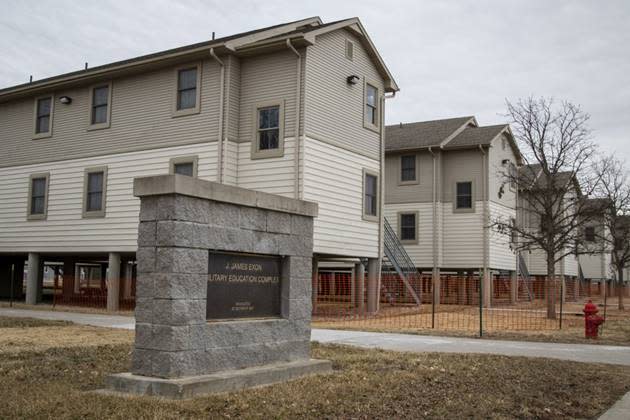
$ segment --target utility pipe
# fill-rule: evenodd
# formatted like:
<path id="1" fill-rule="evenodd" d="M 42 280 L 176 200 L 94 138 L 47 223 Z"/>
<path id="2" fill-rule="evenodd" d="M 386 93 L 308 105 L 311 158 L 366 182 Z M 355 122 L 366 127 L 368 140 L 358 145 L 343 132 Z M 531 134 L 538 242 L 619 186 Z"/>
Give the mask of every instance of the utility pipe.
<path id="1" fill-rule="evenodd" d="M 299 174 L 300 170 L 299 166 L 300 144 L 300 117 L 302 93 L 301 90 L 301 78 L 302 56 L 292 44 L 290 39 L 286 39 L 286 46 L 296 55 L 297 59 L 296 92 L 296 103 L 295 128 L 294 143 L 295 141 L 294 154 L 294 195 L 296 199 L 301 199 L 301 196 L 299 180 Z"/>
<path id="2" fill-rule="evenodd" d="M 223 127 L 224 113 L 225 71 L 225 66 L 222 60 L 215 54 L 214 48 L 210 48 L 210 55 L 220 66 L 220 93 L 219 114 L 218 145 L 217 158 L 218 162 L 217 173 L 217 182 L 223 183 L 223 149 L 224 145 L 223 138 L 224 132 Z"/>
<path id="3" fill-rule="evenodd" d="M 486 171 L 486 162 L 487 154 L 482 145 L 478 146 L 482 154 L 482 194 L 483 206 L 482 210 L 483 224 L 483 278 L 481 279 L 482 283 L 488 275 L 488 257 L 489 237 L 488 239 L 489 231 L 489 221 L 487 205 L 487 187 L 486 183 L 488 179 Z M 484 292 L 489 295 L 488 305 L 490 304 L 491 296 L 491 281 L 488 285 L 489 289 Z"/>

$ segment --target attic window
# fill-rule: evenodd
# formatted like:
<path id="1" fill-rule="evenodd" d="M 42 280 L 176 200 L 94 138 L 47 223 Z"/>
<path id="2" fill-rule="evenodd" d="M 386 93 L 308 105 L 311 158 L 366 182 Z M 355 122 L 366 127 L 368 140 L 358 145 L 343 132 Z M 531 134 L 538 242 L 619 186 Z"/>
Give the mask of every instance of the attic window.
<path id="1" fill-rule="evenodd" d="M 348 60 L 352 61 L 353 59 L 353 49 L 354 45 L 352 41 L 348 40 L 346 40 L 345 43 L 345 56 Z"/>

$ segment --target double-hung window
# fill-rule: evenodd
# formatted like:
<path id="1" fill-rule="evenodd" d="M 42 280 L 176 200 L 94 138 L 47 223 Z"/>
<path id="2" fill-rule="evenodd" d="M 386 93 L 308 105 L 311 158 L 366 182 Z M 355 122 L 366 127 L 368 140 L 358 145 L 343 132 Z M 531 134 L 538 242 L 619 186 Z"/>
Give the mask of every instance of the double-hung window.
<path id="1" fill-rule="evenodd" d="M 378 177 L 375 173 L 364 171 L 363 194 L 363 218 L 367 220 L 378 220 L 378 207 L 379 203 L 378 192 Z"/>
<path id="2" fill-rule="evenodd" d="M 417 181 L 416 168 L 416 155 L 404 155 L 400 157 L 400 180 L 401 184 L 408 183 L 414 183 Z"/>
<path id="3" fill-rule="evenodd" d="M 105 217 L 106 197 L 106 188 L 107 168 L 103 167 L 98 168 L 90 168 L 85 170 L 84 191 L 84 196 L 83 217 Z"/>
<path id="4" fill-rule="evenodd" d="M 378 117 L 379 119 L 378 110 L 378 89 L 370 83 L 365 83 L 365 125 L 369 128 L 378 128 Z"/>
<path id="5" fill-rule="evenodd" d="M 473 210 L 473 199 L 472 182 L 468 181 L 463 182 L 456 182 L 456 210 Z"/>
<path id="6" fill-rule="evenodd" d="M 399 213 L 399 232 L 400 240 L 404 243 L 409 243 L 417 241 L 417 213 Z"/>
<path id="7" fill-rule="evenodd" d="M 269 102 L 271 103 L 260 104 L 256 107 L 255 116 L 255 134 L 252 145 L 252 158 L 279 157 L 283 155 L 283 107 L 281 102 Z"/>
<path id="8" fill-rule="evenodd" d="M 111 85 L 110 83 L 99 85 L 91 88 L 90 93 L 90 129 L 109 127 L 111 94 Z"/>
<path id="9" fill-rule="evenodd" d="M 47 213 L 48 191 L 49 175 L 47 172 L 42 174 L 35 174 L 30 176 L 29 183 L 29 197 L 27 217 L 28 220 L 41 220 L 46 219 Z"/>
<path id="10" fill-rule="evenodd" d="M 176 69 L 176 92 L 174 116 L 194 114 L 199 112 L 200 108 L 200 99 L 201 65 L 193 65 L 191 66 L 186 66 Z"/>
<path id="11" fill-rule="evenodd" d="M 34 132 L 35 138 L 43 137 L 47 137 L 51 135 L 52 128 L 53 100 L 53 96 L 49 96 L 45 97 L 39 98 L 35 100 L 35 128 Z"/>

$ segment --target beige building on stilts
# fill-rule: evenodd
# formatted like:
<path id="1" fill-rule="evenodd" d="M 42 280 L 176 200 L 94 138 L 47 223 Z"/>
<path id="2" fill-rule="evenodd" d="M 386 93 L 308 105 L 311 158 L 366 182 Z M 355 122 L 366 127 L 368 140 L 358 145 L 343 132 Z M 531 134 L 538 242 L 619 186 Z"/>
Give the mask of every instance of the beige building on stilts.
<path id="1" fill-rule="evenodd" d="M 318 260 L 343 259 L 353 262 L 367 261 L 369 305 L 373 310 L 377 305 L 381 253 L 385 97 L 399 91 L 396 83 L 358 18 L 326 23 L 315 17 L 217 39 L 19 85 L 0 89 L 0 252 L 0 298 L 25 296 L 27 303 L 34 304 L 51 295 L 65 303 L 99 302 L 114 310 L 133 301 L 138 229 L 139 200 L 133 196 L 132 185 L 135 177 L 173 173 L 314 202 L 319 204 L 319 214 L 314 223 L 314 253 Z"/>

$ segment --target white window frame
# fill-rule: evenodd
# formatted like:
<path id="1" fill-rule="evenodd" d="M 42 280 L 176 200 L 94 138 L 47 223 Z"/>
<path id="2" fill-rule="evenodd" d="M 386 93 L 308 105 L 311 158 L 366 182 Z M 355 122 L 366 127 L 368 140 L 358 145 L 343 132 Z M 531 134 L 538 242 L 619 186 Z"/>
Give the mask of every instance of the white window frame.
<path id="1" fill-rule="evenodd" d="M 83 203 L 83 210 L 82 214 L 83 218 L 104 218 L 106 214 L 107 192 L 107 176 L 108 168 L 105 166 L 100 166 L 98 167 L 92 167 L 84 169 L 84 184 L 82 197 Z M 97 210 L 87 211 L 87 204 L 88 182 L 89 174 L 103 172 L 103 178 L 101 209 Z"/>
<path id="2" fill-rule="evenodd" d="M 461 179 L 463 180 L 458 180 L 454 182 L 453 187 L 453 212 L 458 213 L 471 213 L 475 212 L 475 182 L 472 180 Z M 469 209 L 468 207 L 462 208 L 458 207 L 457 198 L 457 184 L 462 183 L 471 183 L 471 206 Z"/>
<path id="3" fill-rule="evenodd" d="M 196 114 L 200 113 L 200 109 L 202 81 L 202 65 L 201 61 L 196 63 L 189 63 L 185 65 L 181 65 L 175 68 L 173 76 L 174 80 L 174 91 L 172 109 L 172 117 L 177 117 Z M 178 87 L 179 77 L 179 72 L 183 70 L 191 69 L 195 67 L 197 71 L 196 90 L 196 100 L 195 107 L 183 109 L 178 109 L 178 95 L 179 91 Z"/>
<path id="4" fill-rule="evenodd" d="M 379 222 L 381 201 L 380 192 L 380 181 L 378 172 L 363 168 L 362 173 L 362 192 L 361 197 L 362 219 L 368 221 L 375 222 Z M 366 185 L 366 178 L 368 175 L 372 176 L 376 178 L 376 183 L 375 181 L 376 189 L 375 195 L 376 201 L 376 214 L 374 215 L 367 213 L 365 205 Z"/>
<path id="5" fill-rule="evenodd" d="M 363 91 L 363 122 L 364 128 L 368 129 L 375 132 L 380 133 L 381 102 L 381 88 L 379 88 L 379 84 L 364 77 Z M 376 89 L 376 98 L 375 119 L 376 123 L 369 122 L 367 119 L 367 114 L 366 110 L 368 105 L 367 102 L 367 93 L 368 85 Z"/>
<path id="6" fill-rule="evenodd" d="M 272 100 L 256 103 L 252 112 L 253 128 L 253 136 L 251 144 L 251 159 L 256 159 L 275 158 L 284 156 L 284 134 L 285 118 L 284 116 L 285 100 Z M 259 147 L 259 110 L 276 106 L 279 107 L 279 140 L 277 149 L 269 149 L 261 150 Z"/>
<path id="7" fill-rule="evenodd" d="M 29 181 L 27 203 L 27 220 L 47 220 L 47 210 L 49 193 L 50 177 L 50 173 L 46 172 L 47 173 L 37 173 L 29 175 Z M 40 214 L 32 214 L 32 187 L 34 179 L 46 179 L 45 185 L 44 208 L 44 212 Z"/>
<path id="8" fill-rule="evenodd" d="M 112 81 L 108 81 L 90 86 L 89 90 L 88 125 L 88 131 L 109 128 L 111 124 L 112 95 Z M 106 122 L 102 123 L 93 123 L 92 120 L 93 112 L 93 108 L 94 90 L 103 87 L 108 87 L 107 110 L 106 114 L 107 118 Z"/>
<path id="9" fill-rule="evenodd" d="M 418 170 L 419 158 L 417 153 L 406 153 L 408 154 L 403 154 L 399 156 L 398 161 L 399 165 L 398 170 L 398 185 L 415 185 L 419 183 L 419 172 Z M 415 156 L 414 180 L 408 180 L 406 181 L 402 179 L 402 162 L 403 158 L 408 156 Z"/>
<path id="10" fill-rule="evenodd" d="M 192 173 L 192 178 L 197 178 L 198 174 L 198 158 L 197 154 L 192 156 L 183 156 L 171 158 L 169 162 L 169 174 L 175 174 L 175 166 L 179 164 L 183 164 L 192 163 L 193 168 Z"/>
<path id="11" fill-rule="evenodd" d="M 33 139 L 39 139 L 51 137 L 53 134 L 54 105 L 55 101 L 55 94 L 48 94 L 46 95 L 39 96 L 34 99 L 33 126 Z M 48 132 L 37 133 L 38 108 L 38 104 L 40 100 L 50 98 L 51 102 L 50 111 Z"/>
<path id="12" fill-rule="evenodd" d="M 398 214 L 398 232 L 399 238 L 402 244 L 418 244 L 418 240 L 419 212 L 417 211 L 399 211 Z M 414 239 L 403 239 L 402 232 L 402 217 L 406 215 L 413 215 L 415 223 L 414 230 Z"/>

